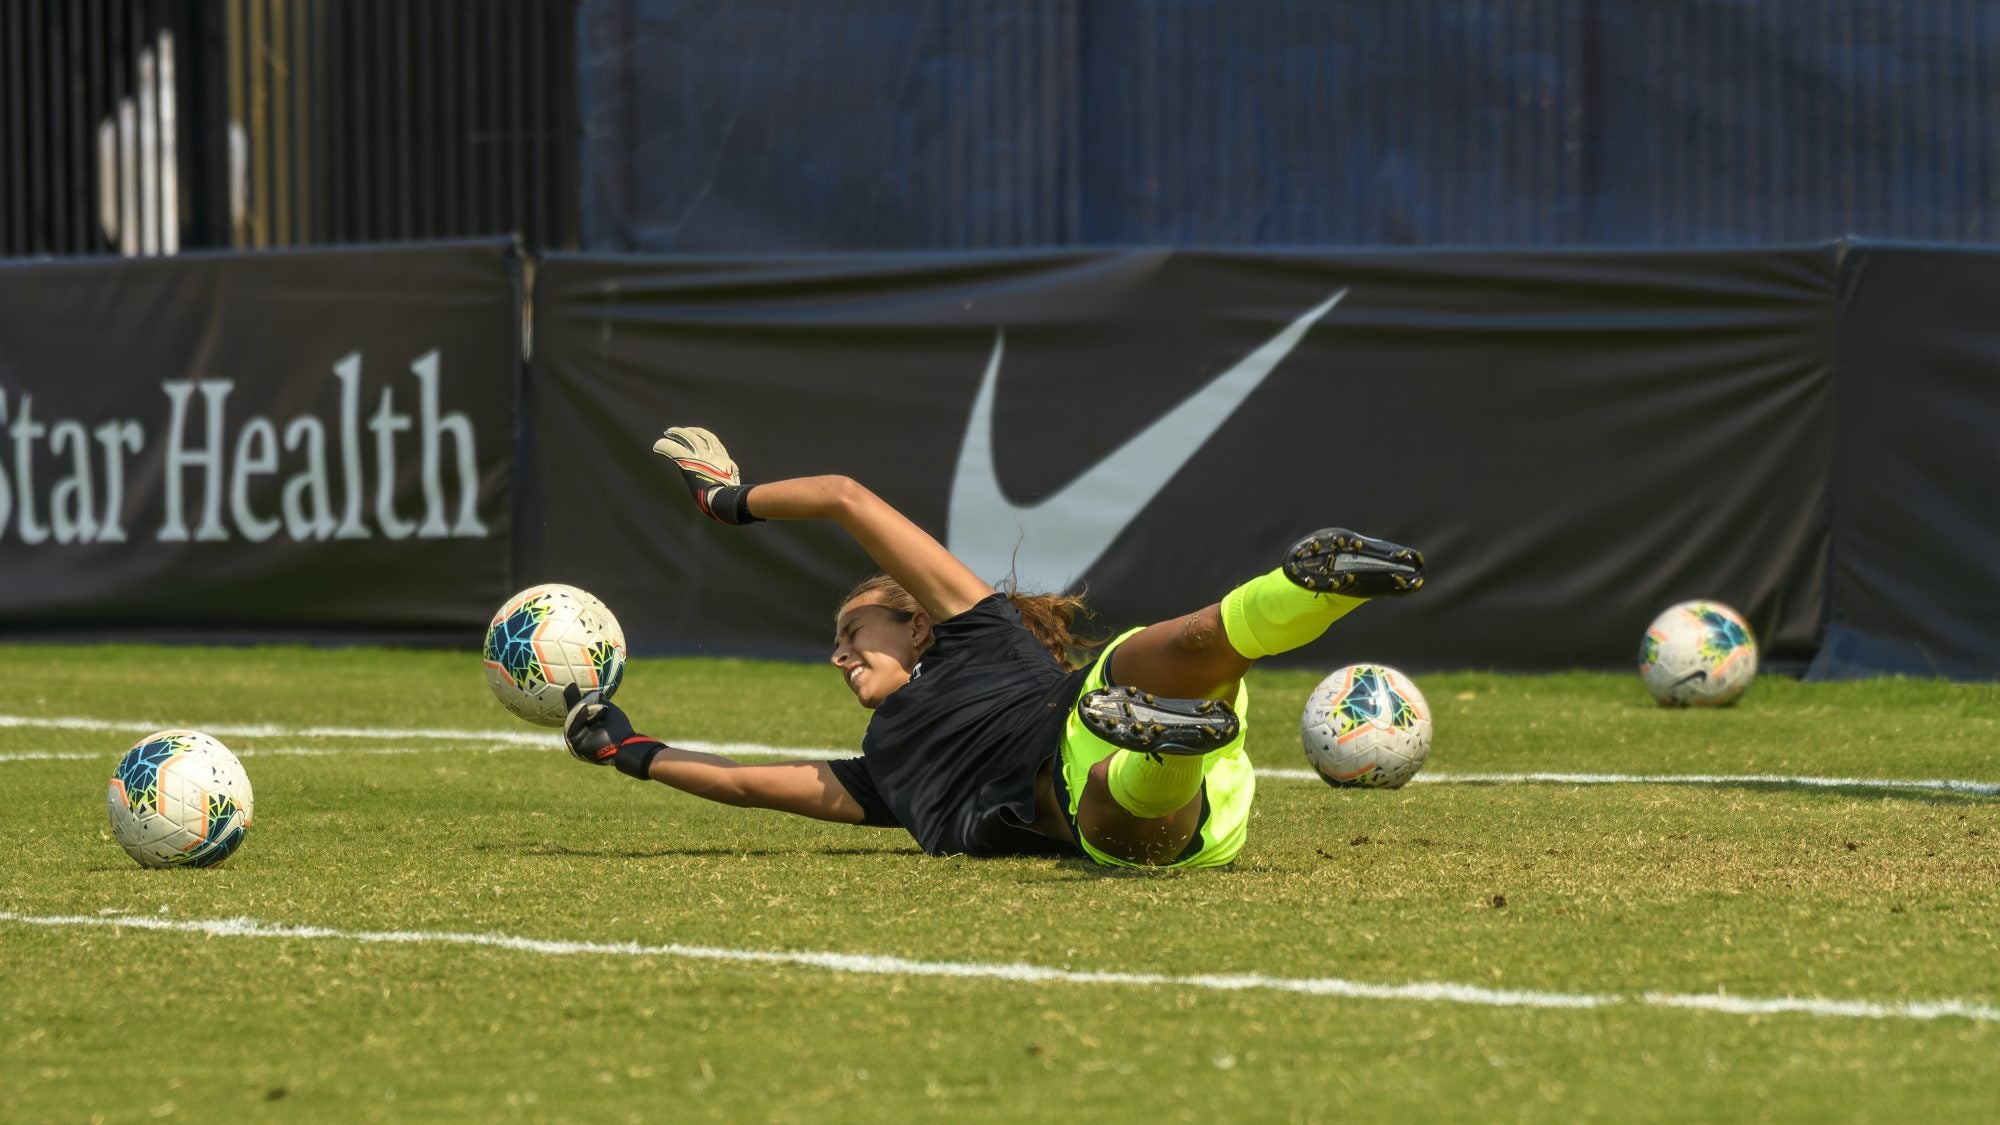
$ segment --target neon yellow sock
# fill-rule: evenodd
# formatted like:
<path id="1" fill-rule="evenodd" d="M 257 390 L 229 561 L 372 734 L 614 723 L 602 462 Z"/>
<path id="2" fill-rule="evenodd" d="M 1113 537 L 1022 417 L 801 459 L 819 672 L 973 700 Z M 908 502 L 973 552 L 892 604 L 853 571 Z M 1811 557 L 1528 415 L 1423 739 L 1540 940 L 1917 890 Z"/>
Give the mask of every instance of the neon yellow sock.
<path id="1" fill-rule="evenodd" d="M 1171 814 L 1189 803 L 1200 790 L 1204 776 L 1203 769 L 1204 755 L 1162 755 L 1156 758 L 1140 752 L 1121 750 L 1112 755 L 1108 772 L 1109 790 L 1116 803 L 1140 818 L 1157 818 Z"/>
<path id="2" fill-rule="evenodd" d="M 1234 650 L 1251 660 L 1296 649 L 1318 638 L 1334 622 L 1367 600 L 1334 593 L 1315 593 L 1292 583 L 1279 568 L 1234 588 L 1220 603 L 1225 633 Z"/>

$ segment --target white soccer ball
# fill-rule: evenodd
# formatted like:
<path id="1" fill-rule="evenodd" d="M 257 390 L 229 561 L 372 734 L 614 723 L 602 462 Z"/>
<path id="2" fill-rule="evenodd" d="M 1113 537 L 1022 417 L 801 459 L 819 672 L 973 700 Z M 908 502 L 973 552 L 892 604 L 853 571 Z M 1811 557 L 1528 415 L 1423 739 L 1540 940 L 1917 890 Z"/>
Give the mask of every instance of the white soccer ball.
<path id="1" fill-rule="evenodd" d="M 1344 788 L 1399 788 L 1418 772 L 1427 758 L 1432 738 L 1432 717 L 1425 697 L 1405 675 L 1390 667 L 1373 664 L 1354 664 L 1328 675 L 1311 693 L 1304 708 L 1300 730 L 1306 757 L 1321 778 L 1332 786 Z"/>
<path id="2" fill-rule="evenodd" d="M 1732 704 L 1747 688 L 1757 672 L 1758 654 L 1754 637 L 1745 619 L 1731 607 L 1715 601 L 1688 601 L 1671 607 L 1653 620 L 1640 644 L 1639 672 L 1649 691 L 1663 706 L 1717 707 Z"/>
<path id="3" fill-rule="evenodd" d="M 208 734 L 189 730 L 167 730 L 147 736 L 126 752 L 113 773 L 106 796 L 111 831 L 126 852 L 146 867 L 211 866 L 229 857 L 240 846 L 254 814 L 250 781 L 238 759 L 223 744 Z"/>
<path id="4" fill-rule="evenodd" d="M 573 683 L 583 690 L 600 689 L 607 698 L 615 692 L 622 679 L 626 661 L 626 641 L 616 618 L 600 600 L 578 588 L 560 584 L 542 584 L 523 591 L 509 599 L 493 618 L 486 635 L 483 652 L 487 680 L 501 703 L 517 716 L 542 726 L 561 727 L 566 716 L 563 687 Z"/>

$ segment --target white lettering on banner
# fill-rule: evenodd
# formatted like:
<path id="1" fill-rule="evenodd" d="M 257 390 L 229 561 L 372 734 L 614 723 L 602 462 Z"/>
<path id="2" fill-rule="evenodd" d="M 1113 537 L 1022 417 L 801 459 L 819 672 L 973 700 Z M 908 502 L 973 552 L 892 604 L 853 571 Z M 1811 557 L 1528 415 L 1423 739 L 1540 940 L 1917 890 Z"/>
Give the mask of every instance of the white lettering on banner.
<path id="1" fill-rule="evenodd" d="M 422 428 L 422 478 L 426 502 L 426 518 L 417 535 L 424 538 L 485 536 L 487 529 L 476 517 L 477 481 L 478 477 L 473 434 L 469 419 L 461 413 L 439 415 L 439 357 L 435 348 L 412 363 L 410 368 L 421 384 L 420 417 Z M 448 431 L 454 438 L 459 479 L 462 483 L 457 519 L 448 530 L 443 515 L 445 504 L 439 473 L 440 437 Z"/>
<path id="2" fill-rule="evenodd" d="M 56 423 L 50 430 L 50 449 L 52 456 L 60 458 L 66 445 L 70 448 L 72 472 L 56 484 L 51 495 L 51 524 L 56 542 L 65 544 L 95 538 L 96 521 L 93 511 L 95 500 L 90 460 L 89 434 L 81 423 L 69 418 Z"/>
<path id="3" fill-rule="evenodd" d="M 19 413 L 7 431 L 15 445 L 15 476 L 19 491 L 17 522 L 18 533 L 24 544 L 38 544 L 48 538 L 48 531 L 41 524 L 35 513 L 35 491 L 33 485 L 33 445 L 46 429 L 33 421 L 31 396 L 23 395 Z"/>
<path id="4" fill-rule="evenodd" d="M 250 508 L 248 483 L 252 475 L 265 475 L 275 472 L 277 465 L 275 428 L 268 419 L 257 416 L 249 419 L 239 433 L 235 448 L 235 468 L 231 480 L 231 511 L 238 528 L 247 540 L 258 542 L 268 539 L 280 528 L 279 520 L 258 517 Z"/>
<path id="5" fill-rule="evenodd" d="M 102 449 L 102 508 L 98 507 L 97 471 L 90 454 L 89 432 L 79 420 L 61 419 L 48 427 L 34 420 L 32 395 L 22 395 L 11 417 L 7 392 L 0 388 L 0 430 L 14 443 L 13 469 L 11 475 L 0 456 L 0 535 L 12 524 L 21 543 L 37 546 L 51 539 L 60 545 L 81 542 L 121 542 L 125 539 L 120 509 L 123 500 L 124 454 L 137 451 L 143 445 L 143 433 L 136 421 L 115 419 L 99 424 L 94 432 Z M 45 432 L 50 436 L 49 453 L 52 460 L 67 460 L 70 473 L 57 481 L 49 496 L 50 525 L 44 526 L 38 513 L 35 462 L 36 442 Z"/>
<path id="6" fill-rule="evenodd" d="M 385 535 L 392 539 L 407 538 L 415 528 L 402 520 L 394 512 L 395 472 L 394 434 L 410 429 L 411 421 L 408 415 L 397 414 L 392 411 L 392 390 L 384 387 L 379 407 L 368 426 L 376 437 L 377 463 L 376 494 L 376 518 Z"/>
<path id="7" fill-rule="evenodd" d="M 162 542 L 266 541 L 282 536 L 294 542 L 338 539 L 481 538 L 490 533 L 476 511 L 480 478 L 473 423 L 467 414 L 443 409 L 440 352 L 433 348 L 410 363 L 407 377 L 416 381 L 416 411 L 398 410 L 396 386 L 383 386 L 372 414 L 362 418 L 362 353 L 350 352 L 331 366 L 338 393 L 336 419 L 306 413 L 281 421 L 261 413 L 231 418 L 230 401 L 240 387 L 234 379 L 196 378 L 162 381 L 168 417 L 160 467 L 163 515 L 155 537 Z M 145 451 L 147 435 L 139 422 L 125 417 L 96 421 L 37 418 L 31 394 L 11 399 L 0 387 L 0 438 L 12 442 L 11 456 L 0 450 L 0 539 L 10 532 L 24 545 L 125 542 L 127 465 Z M 397 491 L 414 440 L 423 511 L 412 511 L 413 497 Z M 339 508 L 335 506 L 333 456 L 338 455 Z M 364 454 L 363 426 L 373 438 L 372 458 Z M 327 431 L 338 427 L 337 447 Z"/>
<path id="8" fill-rule="evenodd" d="M 124 453 L 136 454 L 143 448 L 144 440 L 143 430 L 135 420 L 110 420 L 98 425 L 93 432 L 103 450 L 105 469 L 105 490 L 103 514 L 96 540 L 100 542 L 125 542 L 126 538 L 121 521 L 122 515 L 124 472 Z M 4 528 L 5 520 L 0 517 L 0 528 Z"/>
<path id="9" fill-rule="evenodd" d="M 13 506 L 13 493 L 9 477 L 2 463 L 0 465 L 0 529 L 4 529 L 11 515 Z M 0 427 L 4 427 L 7 420 L 7 403 L 4 391 L 0 391 Z"/>
<path id="10" fill-rule="evenodd" d="M 350 353 L 335 364 L 335 373 L 341 384 L 341 441 L 344 487 L 344 514 L 336 535 L 341 539 L 359 539 L 369 537 L 369 532 L 361 522 L 362 472 L 359 449 L 358 404 L 361 363 L 360 354 Z"/>
<path id="11" fill-rule="evenodd" d="M 297 451 L 303 441 L 306 453 L 306 469 L 295 475 L 284 487 L 282 502 L 287 534 L 295 541 L 310 539 L 323 540 L 334 534 L 337 525 L 332 515 L 326 463 L 325 429 L 319 419 L 310 415 L 302 415 L 292 420 L 285 429 L 284 447 L 287 452 Z M 309 515 L 301 502 L 310 500 L 311 510 Z"/>
<path id="12" fill-rule="evenodd" d="M 172 409 L 165 467 L 166 515 L 157 537 L 159 541 L 185 541 L 189 538 L 183 517 L 182 470 L 185 465 L 205 468 L 203 518 L 194 538 L 203 541 L 220 541 L 229 538 L 219 519 L 221 488 L 221 447 L 225 399 L 233 388 L 233 380 L 203 380 L 198 384 L 208 407 L 205 412 L 207 445 L 198 452 L 188 452 L 185 446 L 188 399 L 197 385 L 184 379 L 162 383 Z"/>

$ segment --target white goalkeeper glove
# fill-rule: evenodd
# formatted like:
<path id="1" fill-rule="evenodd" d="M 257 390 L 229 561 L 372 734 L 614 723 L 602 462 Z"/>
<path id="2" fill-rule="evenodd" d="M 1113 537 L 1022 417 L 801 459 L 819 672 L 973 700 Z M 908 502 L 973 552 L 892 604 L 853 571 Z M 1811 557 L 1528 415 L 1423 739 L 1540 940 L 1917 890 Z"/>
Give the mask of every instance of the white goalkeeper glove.
<path id="1" fill-rule="evenodd" d="M 739 525 L 760 521 L 748 510 L 747 499 L 751 486 L 743 485 L 739 469 L 719 439 L 708 430 L 698 427 L 672 427 L 653 443 L 653 451 L 673 462 L 703 513 L 723 524 Z"/>

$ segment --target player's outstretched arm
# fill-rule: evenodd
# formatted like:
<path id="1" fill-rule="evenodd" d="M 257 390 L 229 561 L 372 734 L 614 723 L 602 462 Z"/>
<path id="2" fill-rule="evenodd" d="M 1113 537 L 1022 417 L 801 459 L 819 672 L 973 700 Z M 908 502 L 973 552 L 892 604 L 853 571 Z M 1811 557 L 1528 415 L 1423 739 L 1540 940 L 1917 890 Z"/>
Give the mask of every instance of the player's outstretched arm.
<path id="1" fill-rule="evenodd" d="M 671 747 L 658 740 L 635 732 L 623 711 L 596 692 L 582 693 L 573 685 L 564 691 L 570 709 L 564 728 L 565 743 L 574 757 L 591 764 L 611 765 L 640 780 L 654 780 L 707 800 L 739 807 L 766 808 L 840 823 L 859 824 L 865 813 L 834 774 L 828 761 L 749 765 L 715 755 Z"/>
<path id="2" fill-rule="evenodd" d="M 994 592 L 993 587 L 969 569 L 932 536 L 864 486 L 845 476 L 804 477 L 744 486 L 738 468 L 718 439 L 706 430 L 690 427 L 667 429 L 653 449 L 674 462 L 703 511 L 722 522 L 736 524 L 765 520 L 832 519 L 839 523 L 889 576 L 897 581 L 937 621 L 955 617 Z"/>
<path id="3" fill-rule="evenodd" d="M 864 486 L 844 475 L 788 479 L 752 487 L 749 503 L 764 519 L 832 519 L 839 523 L 889 576 L 896 580 L 937 621 L 953 618 L 995 592 L 993 587 L 970 570 L 931 535 Z"/>

